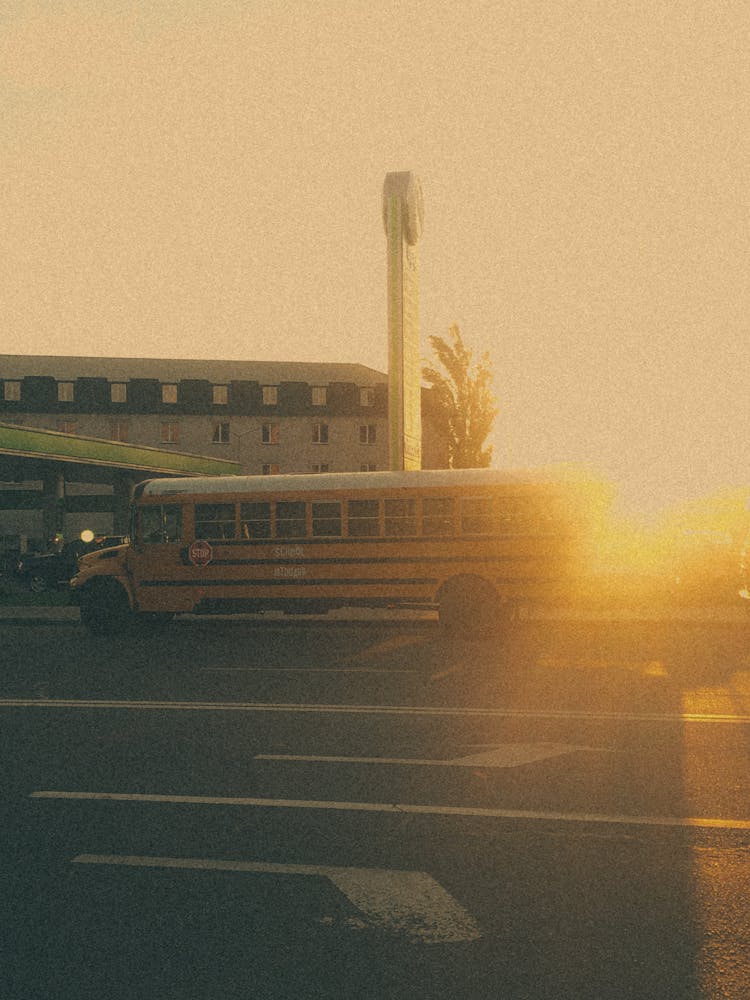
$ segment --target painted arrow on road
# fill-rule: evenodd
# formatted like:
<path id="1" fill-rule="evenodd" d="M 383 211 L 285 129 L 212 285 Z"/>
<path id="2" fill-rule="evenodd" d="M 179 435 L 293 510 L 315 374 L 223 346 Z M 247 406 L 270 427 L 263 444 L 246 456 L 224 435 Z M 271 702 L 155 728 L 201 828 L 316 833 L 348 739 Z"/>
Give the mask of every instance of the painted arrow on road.
<path id="1" fill-rule="evenodd" d="M 223 871 L 242 873 L 319 876 L 328 879 L 366 918 L 372 926 L 424 943 L 451 943 L 475 940 L 481 937 L 481 933 L 471 916 L 438 882 L 425 872 L 384 869 L 287 864 L 194 858 L 83 854 L 73 858 L 73 864 Z"/>

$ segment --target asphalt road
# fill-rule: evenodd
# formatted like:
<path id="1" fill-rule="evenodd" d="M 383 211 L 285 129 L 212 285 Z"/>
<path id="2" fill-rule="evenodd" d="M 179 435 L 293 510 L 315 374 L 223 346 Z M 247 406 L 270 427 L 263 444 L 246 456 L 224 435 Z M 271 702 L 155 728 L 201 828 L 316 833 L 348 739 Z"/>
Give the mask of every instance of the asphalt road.
<path id="1" fill-rule="evenodd" d="M 91 639 L 75 624 L 0 625 L 0 726 L 3 869 L 0 927 L 5 940 L 1 997 L 48 1000 L 262 998 L 744 998 L 750 995 L 750 656 L 745 627 L 737 622 L 526 622 L 513 637 L 472 641 L 444 637 L 433 622 L 183 621 L 151 636 Z"/>

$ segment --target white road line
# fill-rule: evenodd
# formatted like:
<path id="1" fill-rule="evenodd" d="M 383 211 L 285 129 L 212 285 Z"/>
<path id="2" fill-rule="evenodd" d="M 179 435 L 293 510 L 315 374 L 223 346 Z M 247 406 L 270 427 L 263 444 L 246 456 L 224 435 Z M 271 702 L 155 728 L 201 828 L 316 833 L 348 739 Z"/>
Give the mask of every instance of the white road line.
<path id="1" fill-rule="evenodd" d="M 461 664 L 453 667 L 440 671 L 430 675 L 429 680 L 433 682 L 444 679 L 448 677 L 462 673 L 465 668 Z"/>
<path id="2" fill-rule="evenodd" d="M 320 810 L 440 816 L 454 816 L 501 819 L 656 827 L 699 828 L 734 830 L 750 830 L 750 820 L 727 818 L 638 816 L 614 814 L 554 812 L 485 808 L 481 807 L 351 801 L 302 800 L 243 797 L 134 793 L 40 790 L 30 793 L 30 798 L 39 799 L 67 800 L 120 801 L 145 803 L 200 805 Z"/>
<path id="3" fill-rule="evenodd" d="M 285 703 L 119 700 L 26 698 L 0 699 L 0 708 L 85 709 L 95 709 L 183 711 L 295 713 L 312 714 L 320 713 L 450 717 L 455 716 L 497 718 L 542 719 L 636 722 L 750 724 L 750 715 L 691 713 L 637 713 L 595 712 L 575 710 L 495 709 L 491 708 L 381 705 Z"/>
<path id="4" fill-rule="evenodd" d="M 433 759 L 310 755 L 256 754 L 254 760 L 329 763 L 439 766 L 453 767 L 510 768 L 553 758 L 578 751 L 613 752 L 608 748 L 597 748 L 564 744 L 540 743 L 517 743 L 497 745 L 483 753 L 449 759 Z"/>
<path id="5" fill-rule="evenodd" d="M 451 943 L 475 940 L 482 936 L 471 915 L 435 880 L 425 872 L 366 868 L 319 866 L 190 858 L 82 854 L 72 859 L 74 864 L 84 864 L 223 871 L 246 873 L 316 876 L 328 879 L 365 915 L 373 926 L 424 943 Z"/>
<path id="6" fill-rule="evenodd" d="M 262 667 L 202 667 L 199 672 L 256 673 L 290 673 L 313 674 L 329 673 L 336 674 L 388 674 L 396 676 L 420 673 L 414 670 L 353 667 L 347 668 L 326 668 Z"/>

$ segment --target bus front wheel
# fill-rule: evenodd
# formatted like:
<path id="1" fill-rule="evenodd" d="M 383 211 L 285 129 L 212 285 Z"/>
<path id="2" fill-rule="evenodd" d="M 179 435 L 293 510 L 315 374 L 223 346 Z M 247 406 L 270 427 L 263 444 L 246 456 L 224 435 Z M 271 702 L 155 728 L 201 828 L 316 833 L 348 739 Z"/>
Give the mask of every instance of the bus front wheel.
<path id="1" fill-rule="evenodd" d="M 133 621 L 133 615 L 126 592 L 121 585 L 112 581 L 103 581 L 96 584 L 92 584 L 82 592 L 80 602 L 80 615 L 82 624 L 94 635 L 109 635 L 123 630 Z"/>

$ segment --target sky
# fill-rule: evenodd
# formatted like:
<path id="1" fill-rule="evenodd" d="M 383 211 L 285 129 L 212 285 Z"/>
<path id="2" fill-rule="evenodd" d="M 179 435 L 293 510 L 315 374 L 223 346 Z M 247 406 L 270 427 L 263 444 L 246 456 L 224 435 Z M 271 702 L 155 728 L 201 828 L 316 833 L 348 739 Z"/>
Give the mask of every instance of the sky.
<path id="1" fill-rule="evenodd" d="M 456 322 L 476 357 L 490 352 L 499 411 L 493 432 L 494 466 L 531 467 L 560 462 L 582 463 L 617 485 L 624 509 L 652 513 L 677 500 L 750 482 L 746 437 L 750 422 L 749 348 L 750 18 L 743 2 L 676 0 L 463 0 L 309 0 L 0 0 L 0 349 L 2 353 L 350 362 L 387 368 L 386 247 L 381 210 L 385 174 L 410 169 L 421 179 L 426 217 L 420 245 L 422 349 Z"/>

